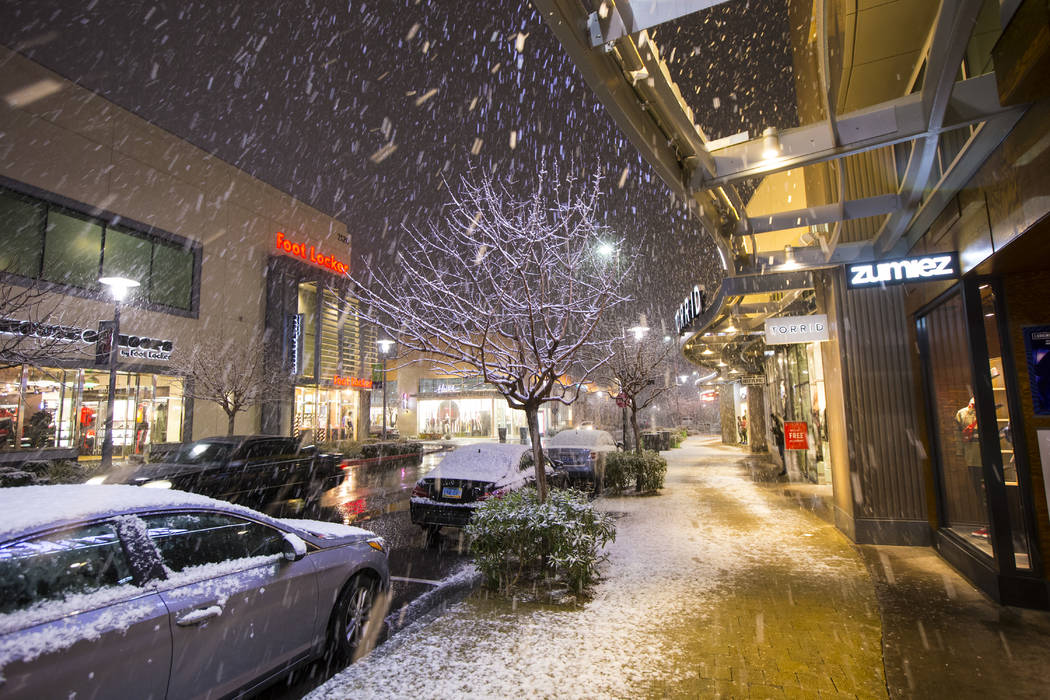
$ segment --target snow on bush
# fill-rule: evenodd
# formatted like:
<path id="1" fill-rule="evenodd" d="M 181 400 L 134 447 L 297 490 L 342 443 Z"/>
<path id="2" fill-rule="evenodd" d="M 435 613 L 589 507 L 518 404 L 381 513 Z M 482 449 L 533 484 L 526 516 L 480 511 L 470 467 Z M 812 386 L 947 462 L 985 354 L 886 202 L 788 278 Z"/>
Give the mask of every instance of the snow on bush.
<path id="1" fill-rule="evenodd" d="M 667 460 L 656 452 L 646 450 L 640 454 L 621 452 L 609 454 L 606 462 L 605 487 L 615 493 L 622 493 L 633 483 L 637 492 L 650 492 L 662 489 L 667 469 Z"/>
<path id="2" fill-rule="evenodd" d="M 603 546 L 615 538 L 615 528 L 611 517 L 598 511 L 589 503 L 585 494 L 572 490 L 553 490 L 545 502 L 540 503 L 535 489 L 528 488 L 485 501 L 476 509 L 466 530 L 471 539 L 471 549 L 477 566 L 490 588 L 508 592 L 523 579 L 544 579 L 563 582 L 575 593 L 580 593 L 596 578 L 598 565 L 604 560 Z"/>

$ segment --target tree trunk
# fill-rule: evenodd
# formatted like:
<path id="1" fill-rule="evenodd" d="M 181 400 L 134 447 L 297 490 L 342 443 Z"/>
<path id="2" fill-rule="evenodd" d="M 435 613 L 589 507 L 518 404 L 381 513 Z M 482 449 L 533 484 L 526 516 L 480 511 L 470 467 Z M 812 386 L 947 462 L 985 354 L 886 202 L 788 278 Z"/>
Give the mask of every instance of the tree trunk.
<path id="1" fill-rule="evenodd" d="M 233 436 L 235 428 L 235 418 L 236 412 L 228 412 L 228 436 Z"/>
<path id="2" fill-rule="evenodd" d="M 541 443 L 538 426 L 538 408 L 526 408 L 525 410 L 531 439 L 535 471 L 536 483 L 540 503 L 546 502 L 548 490 Z"/>
<path id="3" fill-rule="evenodd" d="M 641 454 L 642 450 L 642 446 L 637 418 L 637 409 L 632 405 L 631 407 L 630 414 L 631 424 L 635 443 L 634 446 L 634 450 L 636 454 Z"/>

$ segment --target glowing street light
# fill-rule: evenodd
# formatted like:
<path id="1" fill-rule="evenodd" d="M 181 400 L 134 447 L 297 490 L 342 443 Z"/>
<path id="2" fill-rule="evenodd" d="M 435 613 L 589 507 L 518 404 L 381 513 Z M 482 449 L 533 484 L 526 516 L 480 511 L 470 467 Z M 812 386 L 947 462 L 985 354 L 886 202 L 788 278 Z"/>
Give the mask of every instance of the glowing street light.
<path id="1" fill-rule="evenodd" d="M 382 439 L 385 441 L 387 437 L 387 368 L 386 366 L 388 353 L 394 344 L 394 341 L 390 339 L 381 339 L 376 341 L 382 360 Z"/>
<path id="2" fill-rule="evenodd" d="M 119 352 L 119 341 L 120 307 L 131 289 L 140 286 L 140 282 L 122 277 L 102 277 L 98 281 L 107 287 L 115 303 L 113 320 L 109 338 L 109 363 L 108 398 L 107 402 L 102 449 L 101 466 L 104 473 L 112 468 L 113 444 L 113 423 L 116 385 L 116 374 Z"/>

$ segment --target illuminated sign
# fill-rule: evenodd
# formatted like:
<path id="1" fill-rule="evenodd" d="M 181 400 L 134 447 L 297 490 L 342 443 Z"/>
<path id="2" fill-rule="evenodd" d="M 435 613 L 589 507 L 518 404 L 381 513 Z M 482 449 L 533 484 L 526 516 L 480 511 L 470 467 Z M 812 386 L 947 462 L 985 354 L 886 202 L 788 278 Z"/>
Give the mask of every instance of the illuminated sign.
<path id="1" fill-rule="evenodd" d="M 825 341 L 829 339 L 827 316 L 822 314 L 817 314 L 806 316 L 791 316 L 765 319 L 765 341 L 767 345 L 800 343 Z"/>
<path id="2" fill-rule="evenodd" d="M 349 376 L 347 377 L 336 375 L 333 378 L 333 385 L 339 387 L 366 389 L 372 389 L 372 380 L 368 379 Z"/>
<path id="3" fill-rule="evenodd" d="M 303 314 L 292 314 L 287 317 L 288 346 L 291 362 L 291 374 L 296 375 L 300 374 L 302 363 L 302 354 Z"/>
<path id="4" fill-rule="evenodd" d="M 0 319 L 0 334 L 17 335 L 70 342 L 79 342 L 89 344 L 96 344 L 100 338 L 99 331 L 92 329 L 83 329 L 72 326 L 64 326 L 38 323 L 13 319 Z M 120 358 L 157 360 L 164 361 L 169 360 L 174 345 L 173 341 L 125 334 L 118 334 L 119 354 Z"/>
<path id="5" fill-rule="evenodd" d="M 696 317 L 703 313 L 706 300 L 704 291 L 697 284 L 693 289 L 691 293 L 679 307 L 674 316 L 674 320 L 677 334 L 681 335 L 689 326 Z"/>
<path id="6" fill-rule="evenodd" d="M 316 250 L 315 246 L 302 243 L 294 242 L 286 238 L 283 232 L 276 232 L 276 249 L 280 252 L 299 257 L 311 263 L 340 274 L 347 274 L 350 266 L 331 255 L 323 255 Z"/>
<path id="7" fill-rule="evenodd" d="M 846 265 L 847 288 L 852 289 L 883 285 L 901 284 L 905 283 L 958 278 L 960 266 L 957 252 L 947 253 L 875 263 L 859 263 Z"/>

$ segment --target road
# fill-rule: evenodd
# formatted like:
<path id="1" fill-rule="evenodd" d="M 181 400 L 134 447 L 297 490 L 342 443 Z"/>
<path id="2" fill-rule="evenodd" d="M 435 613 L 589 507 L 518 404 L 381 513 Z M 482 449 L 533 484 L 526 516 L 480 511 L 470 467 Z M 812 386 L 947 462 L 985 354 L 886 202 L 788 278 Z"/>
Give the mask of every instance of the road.
<path id="1" fill-rule="evenodd" d="M 409 501 L 414 483 L 439 463 L 446 453 L 436 452 L 425 455 L 420 463 L 410 464 L 386 461 L 352 466 L 347 469 L 342 483 L 323 494 L 321 514 L 311 513 L 308 517 L 346 523 L 371 530 L 385 538 L 388 547 L 392 587 L 391 614 L 397 614 L 418 597 L 433 589 L 440 580 L 453 572 L 468 558 L 458 530 L 450 529 L 434 548 L 425 548 L 421 528 L 411 524 L 409 517 Z M 317 662 L 304 668 L 264 692 L 260 697 L 269 700 L 291 700 L 300 698 L 333 675 L 335 670 L 326 668 L 324 663 Z"/>

